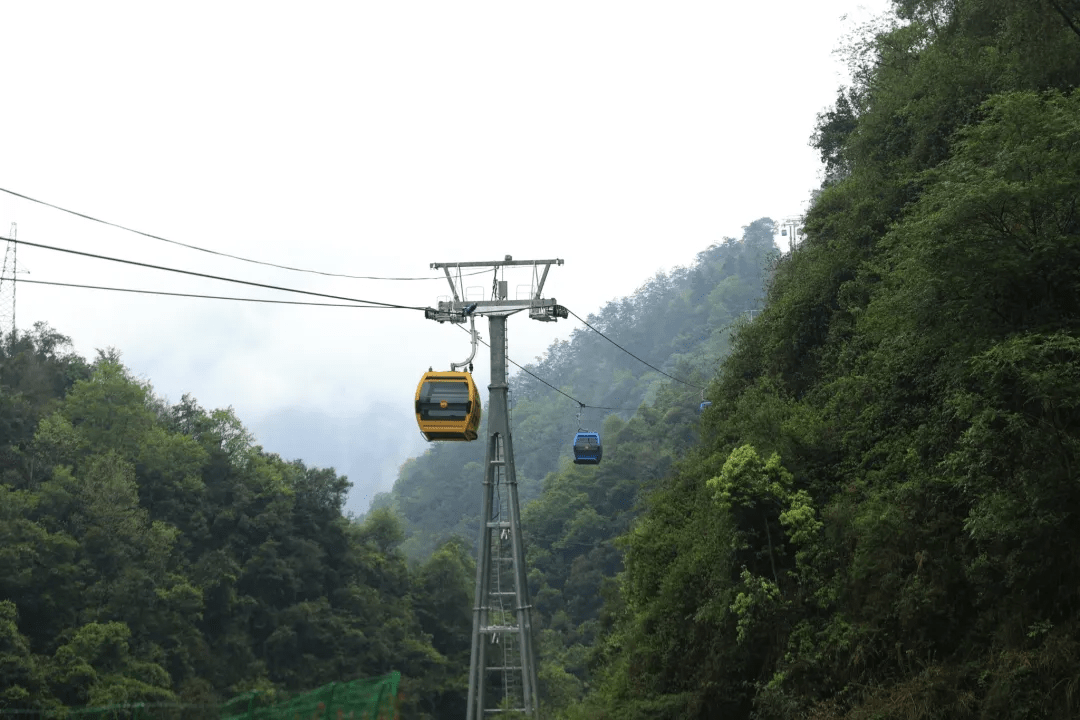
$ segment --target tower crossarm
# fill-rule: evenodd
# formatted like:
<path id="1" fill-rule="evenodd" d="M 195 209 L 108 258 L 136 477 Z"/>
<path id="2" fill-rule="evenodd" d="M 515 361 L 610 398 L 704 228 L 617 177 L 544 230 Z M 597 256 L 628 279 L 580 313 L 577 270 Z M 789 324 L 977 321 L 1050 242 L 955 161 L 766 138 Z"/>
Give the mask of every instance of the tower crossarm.
<path id="1" fill-rule="evenodd" d="M 530 318 L 540 320 L 553 320 L 567 315 L 555 316 L 550 309 L 537 309 L 542 307 L 546 308 L 554 305 L 554 300 L 546 301 L 541 297 L 544 284 L 551 266 L 564 264 L 564 260 L 558 258 L 535 260 L 515 260 L 508 254 L 503 260 L 456 262 L 452 263 L 438 262 L 431 263 L 430 267 L 435 270 L 442 269 L 450 286 L 453 308 L 450 312 L 458 311 L 471 304 L 466 298 L 462 269 L 483 268 L 492 268 L 497 272 L 499 268 L 514 267 L 533 267 L 533 286 L 530 292 L 530 300 L 522 304 L 507 303 L 505 290 L 493 293 L 505 307 L 488 307 L 484 309 L 485 314 L 515 312 L 522 309 L 530 309 Z M 429 319 L 436 319 L 442 322 L 462 322 L 461 315 L 432 317 L 429 313 Z M 542 265 L 543 270 L 537 281 L 537 273 Z M 479 307 L 483 308 L 489 303 L 478 303 Z M 505 287 L 505 281 L 498 284 Z M 488 302 L 500 302 L 498 299 Z M 456 306 L 463 303 L 463 307 Z"/>
<path id="2" fill-rule="evenodd" d="M 510 256 L 506 256 L 506 259 L 499 261 L 475 261 L 448 263 L 430 263 L 431 269 L 455 268 L 494 267 L 517 266 L 548 265 L 549 266 L 553 264 L 561 266 L 565 262 L 561 259 L 533 260 L 513 260 Z"/>
<path id="3" fill-rule="evenodd" d="M 465 309 L 471 306 L 476 306 L 471 314 L 483 315 L 510 314 L 523 310 L 542 311 L 548 314 L 553 318 L 568 318 L 568 311 L 553 299 L 526 300 L 462 301 L 458 300 L 438 302 L 436 308 L 426 308 L 425 313 L 425 318 L 442 322 L 464 322 L 466 316 Z"/>
<path id="4" fill-rule="evenodd" d="M 429 265 L 433 270 L 443 269 L 450 286 L 452 299 L 438 302 L 437 307 L 425 309 L 426 318 L 441 322 L 462 323 L 469 314 L 492 315 L 508 315 L 527 309 L 532 320 L 551 321 L 569 317 L 566 309 L 559 305 L 555 299 L 540 297 L 551 266 L 564 264 L 563 259 L 515 260 L 508 254 L 503 261 L 474 261 L 450 263 L 435 262 Z M 493 292 L 492 300 L 468 300 L 466 296 L 461 269 L 466 268 L 499 268 L 530 266 L 534 272 L 533 285 L 528 299 L 512 300 L 507 298 L 507 284 L 505 280 L 497 283 L 498 292 Z M 538 271 L 542 265 L 543 269 L 537 280 Z"/>

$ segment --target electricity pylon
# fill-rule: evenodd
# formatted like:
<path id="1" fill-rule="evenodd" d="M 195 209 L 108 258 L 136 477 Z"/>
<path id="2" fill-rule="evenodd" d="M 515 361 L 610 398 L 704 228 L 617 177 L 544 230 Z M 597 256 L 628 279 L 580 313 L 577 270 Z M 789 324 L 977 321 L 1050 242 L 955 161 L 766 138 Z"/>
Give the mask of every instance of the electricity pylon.
<path id="1" fill-rule="evenodd" d="M 0 269 L 0 342 L 6 334 L 7 339 L 13 346 L 15 341 L 16 277 L 17 267 L 17 248 L 16 239 L 17 227 L 16 223 L 12 222 L 5 250 L 3 265 Z"/>
<path id="2" fill-rule="evenodd" d="M 507 316 L 527 309 L 531 319 L 550 322 L 569 315 L 555 300 L 540 297 L 551 264 L 563 265 L 563 260 L 514 261 L 508 254 L 503 261 L 430 264 L 433 269 L 443 269 L 451 287 L 452 298 L 426 310 L 426 318 L 442 322 L 464 323 L 466 315 L 482 314 L 489 317 L 491 366 L 481 518 L 480 523 L 467 708 L 467 720 L 482 720 L 498 713 L 517 712 L 537 719 L 539 709 L 536 653 L 533 645 L 530 595 L 528 591 L 511 432 L 509 427 L 506 324 Z M 466 300 L 460 268 L 504 268 L 508 266 L 533 266 L 533 279 L 528 300 L 508 300 L 507 281 L 496 281 L 491 301 Z"/>

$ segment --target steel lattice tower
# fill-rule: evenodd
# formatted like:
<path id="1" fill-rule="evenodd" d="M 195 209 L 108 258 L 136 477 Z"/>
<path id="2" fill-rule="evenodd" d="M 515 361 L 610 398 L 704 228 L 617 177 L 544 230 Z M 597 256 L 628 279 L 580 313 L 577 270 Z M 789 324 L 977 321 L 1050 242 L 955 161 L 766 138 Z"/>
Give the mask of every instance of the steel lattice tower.
<path id="1" fill-rule="evenodd" d="M 13 345 L 15 340 L 15 323 L 16 285 L 15 280 L 17 261 L 17 245 L 15 241 L 17 230 L 17 224 L 12 221 L 6 246 L 2 268 L 0 268 L 0 341 L 6 339 Z"/>
<path id="2" fill-rule="evenodd" d="M 511 434 L 509 421 L 506 324 L 507 316 L 528 309 L 530 318 L 546 322 L 568 317 L 565 309 L 540 296 L 551 264 L 561 265 L 563 260 L 515 261 L 508 255 L 503 262 L 433 263 L 431 267 L 445 271 L 454 298 L 426 311 L 427 318 L 443 322 L 464 322 L 467 312 L 489 316 L 491 366 L 481 518 L 477 548 L 478 555 L 474 602 L 467 713 L 467 720 L 483 720 L 501 713 L 518 712 L 537 719 L 539 709 L 536 653 L 533 644 L 532 621 Z M 460 268 L 533 266 L 533 279 L 528 300 L 508 300 L 506 281 L 497 281 L 491 301 L 465 301 Z M 457 279 L 450 272 L 457 269 Z"/>

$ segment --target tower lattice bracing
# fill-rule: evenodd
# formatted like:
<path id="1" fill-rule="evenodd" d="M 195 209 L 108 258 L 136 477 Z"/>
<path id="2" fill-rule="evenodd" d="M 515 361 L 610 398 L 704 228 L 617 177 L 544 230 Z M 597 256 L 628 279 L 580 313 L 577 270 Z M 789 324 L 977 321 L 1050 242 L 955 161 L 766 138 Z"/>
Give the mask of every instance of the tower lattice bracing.
<path id="1" fill-rule="evenodd" d="M 512 438 L 508 420 L 506 363 L 504 348 L 506 316 L 490 318 L 492 366 L 488 413 L 487 438 L 481 521 L 478 543 L 478 567 L 475 595 L 474 619 L 469 702 L 477 706 L 469 718 L 480 718 L 497 710 L 514 710 L 535 716 L 537 701 L 537 670 L 533 646 L 530 599 L 527 585 Z"/>
<path id="2" fill-rule="evenodd" d="M 16 284 L 15 280 L 17 259 L 17 245 L 15 241 L 17 230 L 17 224 L 13 222 L 6 242 L 3 263 L 0 267 L 0 341 L 15 342 L 15 318 Z"/>
<path id="3" fill-rule="evenodd" d="M 508 403 L 507 316 L 528 309 L 530 319 L 553 321 L 568 314 L 553 300 L 540 297 L 550 264 L 562 264 L 562 260 L 514 261 L 508 255 L 504 261 L 467 263 L 434 263 L 431 267 L 445 269 L 454 299 L 438 303 L 438 309 L 429 309 L 426 317 L 443 322 L 463 322 L 467 314 L 489 315 L 491 370 L 487 416 L 486 444 L 474 603 L 467 712 L 467 720 L 481 720 L 515 712 L 536 719 L 539 711 L 536 653 L 533 644 L 532 609 L 528 587 Z M 464 301 L 460 292 L 460 267 L 500 267 L 533 265 L 534 277 L 529 299 L 511 300 L 506 297 L 507 281 L 497 282 L 491 301 Z M 450 269 L 459 270 L 456 283 Z M 537 273 L 542 264 L 543 276 Z"/>

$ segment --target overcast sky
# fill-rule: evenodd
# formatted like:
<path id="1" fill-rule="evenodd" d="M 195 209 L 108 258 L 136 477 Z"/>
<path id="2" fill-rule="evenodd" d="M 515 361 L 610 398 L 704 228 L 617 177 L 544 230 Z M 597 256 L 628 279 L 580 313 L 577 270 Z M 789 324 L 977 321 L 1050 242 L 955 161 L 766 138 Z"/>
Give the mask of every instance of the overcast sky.
<path id="1" fill-rule="evenodd" d="M 0 122 L 0 188 L 182 243 L 283 265 L 356 275 L 431 277 L 431 262 L 563 258 L 565 265 L 551 270 L 544 293 L 583 316 L 636 289 L 656 272 L 691 263 L 697 253 L 763 215 L 777 219 L 799 213 L 819 179 L 819 160 L 808 144 L 816 114 L 830 104 L 847 75 L 834 50 L 859 23 L 884 11 L 887 3 L 844 0 L 746 2 L 318 2 L 295 3 L 8 2 L 1 12 L 5 45 Z M 412 398 L 421 372 L 465 358 L 467 335 L 412 311 L 277 306 L 18 285 L 17 323 L 23 329 L 42 319 L 71 338 L 83 356 L 114 345 L 132 370 L 173 403 L 189 392 L 207 409 L 231 406 L 265 449 L 348 474 L 354 485 L 348 509 L 364 511 L 373 493 L 390 488 L 401 461 L 424 450 L 412 413 Z M 0 192 L 0 235 L 18 223 L 18 239 L 256 282 L 411 306 L 431 305 L 448 292 L 447 282 L 354 280 L 279 270 L 202 253 L 111 228 Z M 280 293 L 22 247 L 17 260 L 27 279 L 222 295 L 305 300 Z M 519 315 L 509 321 L 510 356 L 524 365 L 575 328 L 576 322 L 537 323 Z M 475 373 L 487 385 L 488 361 L 481 353 Z M 524 271 L 509 277 L 512 292 L 530 279 Z"/>

